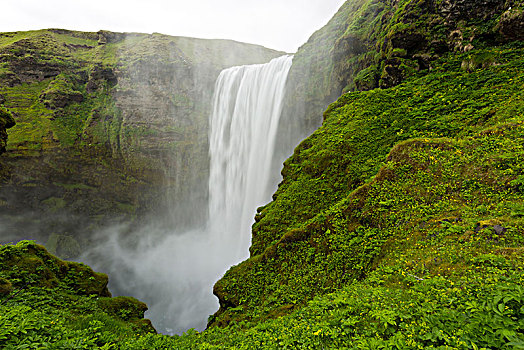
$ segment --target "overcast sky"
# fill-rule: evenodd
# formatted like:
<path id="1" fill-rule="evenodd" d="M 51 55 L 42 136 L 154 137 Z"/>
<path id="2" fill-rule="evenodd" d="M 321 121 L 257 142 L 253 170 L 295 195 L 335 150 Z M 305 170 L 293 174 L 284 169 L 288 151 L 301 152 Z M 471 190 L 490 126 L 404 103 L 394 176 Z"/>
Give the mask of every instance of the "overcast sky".
<path id="1" fill-rule="evenodd" d="M 50 28 L 60 28 L 90 31 L 104 30 L 149 33 L 155 32 L 178 36 L 230 39 L 244 42 L 253 43 L 288 52 L 293 52 L 308 39 L 311 34 L 328 22 L 345 0 L 126 0 L 1 0 L 0 32 Z"/>

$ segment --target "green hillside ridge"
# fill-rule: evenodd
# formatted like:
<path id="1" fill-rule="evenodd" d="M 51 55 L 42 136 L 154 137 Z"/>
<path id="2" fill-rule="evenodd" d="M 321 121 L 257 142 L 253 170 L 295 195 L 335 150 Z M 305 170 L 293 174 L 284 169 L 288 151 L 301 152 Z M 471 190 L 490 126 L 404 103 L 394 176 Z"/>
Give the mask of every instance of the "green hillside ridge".
<path id="1" fill-rule="evenodd" d="M 448 52 L 463 52 L 476 48 L 481 48 L 508 41 L 522 40 L 523 19 L 523 5 L 521 1 L 488 0 L 481 2 L 469 0 L 460 1 L 406 0 L 347 0 L 326 26 L 319 30 L 298 50 L 290 73 L 287 103 L 284 113 L 299 113 L 306 121 L 305 126 L 316 129 L 318 115 L 325 109 L 325 105 L 339 97 L 343 92 L 395 86 L 414 73 L 429 68 L 432 62 Z M 302 109 L 298 106 L 301 102 L 306 106 Z"/>
<path id="2" fill-rule="evenodd" d="M 162 335 L 127 332 L 129 326 L 95 312 L 89 315 L 91 325 L 66 319 L 59 327 L 50 326 L 51 318 L 37 321 L 28 327 L 29 337 L 15 331 L 20 314 L 15 311 L 2 319 L 10 325 L 3 341 L 7 344 L 36 344 L 59 333 L 68 341 L 86 348 L 147 349 L 255 349 L 259 348 L 436 349 L 516 349 L 524 347 L 524 250 L 524 142 L 524 115 L 521 88 L 524 84 L 524 48 L 520 43 L 444 57 L 432 69 L 393 88 L 345 94 L 327 110 L 323 126 L 299 146 L 283 168 L 284 180 L 271 203 L 261 209 L 254 229 L 252 257 L 229 271 L 215 288 L 223 306 L 218 314 L 210 318 L 211 327 L 203 332 L 188 331 L 185 335 L 172 337 Z M 35 287 L 22 291 L 39 301 L 52 314 L 58 311 L 39 295 L 41 289 Z M 497 64 L 470 69 L 462 63 L 487 56 Z M 1 307 L 8 310 L 22 310 L 23 302 L 17 297 L 4 301 Z M 36 320 L 39 311 L 24 309 L 25 319 Z M 87 339 L 79 329 L 95 330 Z M 293 202 L 293 208 L 280 209 Z"/>
<path id="3" fill-rule="evenodd" d="M 250 259 L 230 269 L 216 285 L 214 292 L 220 298 L 221 308 L 214 323 L 223 324 L 233 320 L 260 318 L 286 313 L 318 295 L 333 291 L 362 278 L 377 265 L 386 248 L 401 235 L 449 217 L 456 219 L 464 230 L 471 230 L 479 221 L 495 219 L 505 225 L 503 218 L 510 215 L 512 207 L 519 208 L 522 198 L 518 183 L 522 180 L 522 138 L 513 139 L 515 152 L 488 162 L 491 148 L 480 148 L 482 157 L 461 172 L 454 163 L 440 165 L 455 177 L 440 180 L 427 178 L 435 172 L 422 168 L 425 177 L 406 187 L 392 187 L 385 191 L 370 190 L 374 177 L 381 179 L 389 177 L 391 161 L 404 146 L 398 142 L 411 139 L 438 145 L 447 138 L 454 140 L 468 140 L 488 128 L 500 125 L 520 125 L 524 114 L 522 87 L 524 83 L 522 49 L 519 45 L 447 56 L 429 73 L 393 88 L 345 94 L 327 110 L 323 126 L 296 148 L 294 155 L 285 162 L 282 172 L 284 178 L 271 203 L 259 209 L 254 224 Z M 469 72 L 463 69 L 463 62 L 487 54 L 499 64 Z M 471 210 L 483 204 L 491 217 L 476 217 L 461 205 L 471 206 Z M 504 200 L 511 201 L 506 212 L 490 213 L 495 205 Z M 517 237 L 522 234 L 522 226 L 516 226 Z M 369 192 L 368 206 L 362 196 Z M 425 227 L 425 234 L 432 234 L 431 228 Z M 506 172 L 497 175 L 498 167 Z M 435 162 L 440 163 L 438 156 L 434 155 Z"/>
<path id="4" fill-rule="evenodd" d="M 325 26 L 313 34 L 310 39 L 296 52 L 288 79 L 280 132 L 282 136 L 276 141 L 283 145 L 284 152 L 276 157 L 275 172 L 280 171 L 281 164 L 297 144 L 320 126 L 324 110 L 342 94 L 349 91 L 362 91 L 395 86 L 416 73 L 432 68 L 435 61 L 451 52 L 455 53 L 501 45 L 506 42 L 523 40 L 524 26 L 523 2 L 519 0 L 487 0 L 483 1 L 467 0 L 456 1 L 442 0 L 349 0 L 344 3 L 339 10 Z"/>

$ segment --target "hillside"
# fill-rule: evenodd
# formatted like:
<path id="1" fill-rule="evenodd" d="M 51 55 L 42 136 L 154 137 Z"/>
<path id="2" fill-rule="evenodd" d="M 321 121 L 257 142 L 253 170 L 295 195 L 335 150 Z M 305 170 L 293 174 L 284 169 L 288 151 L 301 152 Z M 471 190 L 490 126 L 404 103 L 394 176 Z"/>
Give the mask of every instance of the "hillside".
<path id="1" fill-rule="evenodd" d="M 30 242 L 0 246 L 0 311 L 0 341 L 7 349 L 22 345 L 35 347 L 49 341 L 86 348 L 125 349 L 512 349 L 524 349 L 524 44 L 524 5 L 523 1 L 423 0 L 348 0 L 328 26 L 316 33 L 297 53 L 288 88 L 297 93 L 288 97 L 284 118 L 293 115 L 301 129 L 294 136 L 311 131 L 314 118 L 322 119 L 322 125 L 299 144 L 282 168 L 283 179 L 271 202 L 258 210 L 252 232 L 250 258 L 229 270 L 213 289 L 220 302 L 220 310 L 209 318 L 208 330 L 171 337 L 152 333 L 141 313 L 128 312 L 129 306 L 107 308 L 98 289 L 88 292 L 62 273 L 51 286 L 30 278 L 17 278 L 13 266 L 30 276 L 35 267 L 11 256 L 25 256 L 28 250 L 37 250 L 40 258 L 62 264 Z M 52 302 L 50 288 L 62 298 L 67 294 L 84 311 Z M 94 287 L 104 278 L 88 270 Z M 41 317 L 42 311 L 31 305 L 42 305 L 49 318 Z M 321 107 L 333 101 L 322 115 Z M 303 66 L 309 73 L 301 76 Z"/>
<path id="2" fill-rule="evenodd" d="M 491 204 L 491 198 L 482 198 L 484 189 L 467 189 L 467 183 L 482 181 L 492 187 L 491 192 L 506 191 L 505 183 L 520 183 L 522 174 L 515 154 L 516 162 L 503 179 L 488 173 L 472 180 L 480 171 L 462 174 L 453 167 L 446 171 L 457 172 L 455 182 L 463 181 L 466 185 L 454 185 L 445 181 L 437 193 L 432 189 L 435 179 L 420 184 L 420 196 L 427 192 L 428 198 L 420 198 L 415 203 L 424 207 L 425 212 L 417 214 L 411 202 L 409 212 L 397 216 L 406 203 L 401 189 L 372 193 L 369 207 L 365 207 L 363 195 L 375 178 L 384 178 L 388 160 L 403 141 L 414 140 L 439 143 L 442 139 L 465 140 L 489 128 L 520 123 L 523 115 L 522 92 L 522 36 L 522 3 L 497 1 L 476 2 L 386 1 L 348 1 L 324 29 L 316 33 L 297 54 L 296 61 L 301 62 L 311 43 L 322 46 L 319 38 L 334 40 L 338 29 L 346 27 L 344 36 L 360 35 L 363 51 L 367 48 L 374 59 L 365 59 L 353 50 L 354 55 L 346 54 L 318 67 L 323 81 L 332 81 L 334 67 L 347 61 L 353 81 L 373 71 L 377 74 L 368 87 L 347 84 L 362 91 L 343 94 L 324 114 L 323 125 L 297 147 L 282 169 L 283 179 L 270 204 L 259 209 L 253 227 L 250 259 L 229 270 L 225 277 L 216 284 L 214 291 L 222 304 L 213 321 L 213 325 L 225 325 L 231 321 L 262 319 L 288 313 L 318 295 L 334 291 L 361 279 L 378 266 L 386 248 L 398 239 L 395 232 L 411 232 L 449 217 L 460 220 L 464 231 L 484 220 L 500 220 L 512 211 L 498 213 L 497 217 L 478 217 L 476 222 L 463 223 L 464 209 L 450 204 L 479 200 L 473 207 Z M 317 77 L 306 83 L 315 88 L 322 86 Z M 507 187 L 518 196 L 520 187 Z M 506 208 L 519 207 L 519 198 Z M 461 190 L 474 197 L 462 198 Z M 366 19 L 358 27 L 353 21 Z M 439 41 L 441 50 L 437 52 L 434 47 Z M 312 94 L 317 102 L 322 94 Z"/>
<path id="3" fill-rule="evenodd" d="M 190 332 L 178 338 L 152 334 L 122 335 L 126 329 L 97 314 L 97 334 L 89 338 L 90 344 L 112 346 L 123 349 L 160 348 L 345 348 L 373 349 L 378 348 L 520 348 L 524 343 L 523 305 L 524 188 L 522 184 L 524 148 L 524 118 L 521 87 L 524 82 L 522 44 L 489 49 L 498 65 L 468 71 L 461 68 L 464 59 L 486 51 L 451 56 L 438 62 L 432 72 L 411 79 L 394 88 L 343 95 L 326 113 L 324 125 L 299 146 L 284 168 L 284 180 L 272 203 L 261 209 L 255 226 L 252 258 L 230 270 L 214 289 L 222 303 L 221 312 L 209 320 L 216 325 L 202 333 Z M 362 181 L 355 184 L 347 181 L 358 164 L 351 166 L 358 159 L 370 168 L 357 174 Z M 72 339 L 79 341 L 74 323 L 61 324 Z M 479 119 L 478 109 L 488 104 L 491 118 Z M 378 121 L 390 125 L 395 122 L 398 128 L 370 127 Z M 17 298 L 7 302 L 11 311 L 21 303 Z M 317 210 L 307 201 L 311 192 L 317 200 Z M 288 200 L 295 205 L 294 211 L 281 208 Z M 282 227 L 283 234 L 269 231 L 266 227 Z M 35 338 L 45 337 L 36 322 Z M 444 108 L 437 119 L 429 111 Z M 23 293 L 40 295 L 37 287 Z M 260 253 L 260 241 L 269 246 Z M 368 130 L 364 136 L 355 130 Z M 8 334 L 7 340 L 20 339 Z"/>
<path id="4" fill-rule="evenodd" d="M 284 150 L 292 150 L 298 142 L 308 136 L 321 125 L 323 111 L 343 93 L 350 91 L 362 91 L 395 86 L 414 74 L 430 69 L 434 61 L 450 52 L 465 52 L 474 48 L 483 48 L 509 41 L 523 40 L 524 24 L 521 10 L 522 0 L 487 0 L 483 1 L 463 0 L 457 1 L 441 0 L 347 0 L 326 26 L 316 32 L 296 53 L 288 81 L 287 93 L 282 118 L 282 136 L 280 140 Z M 274 166 L 278 172 L 282 163 L 290 154 L 284 152 Z"/>
<path id="5" fill-rule="evenodd" d="M 254 225 L 250 259 L 233 268 L 214 287 L 223 309 L 218 313 L 218 322 L 247 317 L 257 317 L 280 310 L 285 313 L 317 295 L 336 290 L 364 277 L 385 258 L 386 250 L 413 235 L 421 239 L 447 231 L 443 220 L 450 221 L 457 232 L 472 234 L 482 220 L 513 229 L 517 246 L 522 238 L 519 218 L 522 200 L 520 185 L 522 170 L 519 160 L 522 156 L 521 124 L 524 110 L 522 88 L 524 81 L 522 66 L 522 48 L 508 47 L 457 55 L 441 60 L 431 72 L 393 88 L 345 94 L 327 110 L 323 126 L 296 148 L 293 156 L 287 160 L 282 171 L 284 179 L 270 204 L 260 209 Z M 500 64 L 469 72 L 462 69 L 462 62 L 476 55 L 488 55 Z M 248 312 L 238 313 L 239 307 Z M 476 212 L 482 205 L 484 212 Z"/>

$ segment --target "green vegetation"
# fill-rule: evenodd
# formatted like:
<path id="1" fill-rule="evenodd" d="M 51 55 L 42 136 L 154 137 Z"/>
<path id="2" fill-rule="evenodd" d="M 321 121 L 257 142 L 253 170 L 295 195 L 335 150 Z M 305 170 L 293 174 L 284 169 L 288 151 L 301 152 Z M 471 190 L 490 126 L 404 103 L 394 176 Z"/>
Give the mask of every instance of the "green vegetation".
<path id="1" fill-rule="evenodd" d="M 319 117 L 326 107 L 343 93 L 351 91 L 367 91 L 378 87 L 387 88 L 397 85 L 421 71 L 433 68 L 433 62 L 450 52 L 458 53 L 495 46 L 507 42 L 522 40 L 519 33 L 523 31 L 518 18 L 522 0 L 493 1 L 480 3 L 471 0 L 459 1 L 401 0 L 347 0 L 325 27 L 315 33 L 296 53 L 290 73 L 283 117 L 292 120 L 299 120 L 298 125 L 302 130 L 295 132 L 303 138 L 315 130 L 320 122 Z"/>
<path id="2" fill-rule="evenodd" d="M 94 272 L 88 267 L 78 263 L 62 261 L 51 255 L 41 246 L 29 241 L 23 241 L 15 245 L 0 246 L 0 346 L 4 349 L 90 349 L 100 348 L 109 349 L 113 347 L 104 344 L 155 332 L 148 320 L 142 319 L 147 306 L 133 298 L 125 297 L 111 298 L 107 288 L 107 276 Z"/>
<path id="3" fill-rule="evenodd" d="M 283 180 L 270 203 L 257 211 L 249 259 L 230 269 L 214 287 L 221 309 L 209 318 L 209 329 L 172 337 L 155 334 L 143 314 L 147 306 L 131 298 L 108 296 L 107 278 L 78 263 L 60 261 L 32 242 L 0 246 L 0 348 L 110 349 L 524 349 L 524 44 L 516 39 L 522 4 L 518 1 L 497 2 L 494 6 L 478 6 L 474 1 L 358 0 L 347 2 L 328 25 L 303 46 L 295 58 L 290 84 L 296 88 L 290 104 L 306 98 L 305 124 L 311 125 L 313 116 L 329 100 L 348 90 L 325 111 L 323 125 L 297 147 L 282 169 Z M 175 123 L 167 126 L 132 124 L 122 105 L 140 99 L 132 93 L 150 78 L 144 67 L 146 58 L 182 74 L 177 79 L 189 79 L 187 65 L 210 58 L 201 41 L 161 36 L 130 35 L 127 47 L 119 34 L 102 32 L 98 35 L 63 31 L 39 31 L 1 34 L 0 94 L 7 100 L 0 112 L 18 119 L 9 139 L 7 159 L 39 155 L 41 151 L 68 150 L 67 163 L 60 156 L 37 163 L 55 170 L 51 186 L 65 195 L 42 198 L 41 203 L 51 213 L 71 205 L 98 215 L 118 212 L 133 216 L 137 211 L 137 198 L 122 193 L 144 185 L 144 178 L 160 184 L 153 172 L 161 166 L 147 159 L 154 139 L 168 149 L 191 153 L 205 108 L 184 89 L 170 91 L 164 101 L 184 115 L 193 110 L 194 124 Z M 82 245 L 68 232 L 50 232 L 48 246 L 57 254 L 73 257 Z M 28 62 L 45 72 L 60 66 L 60 73 L 26 80 L 16 69 Z M 31 172 L 20 177 L 23 189 L 37 187 Z M 117 190 L 86 204 L 84 196 L 109 192 L 108 183 Z M 115 81 L 114 67 L 129 71 Z M 190 162 L 178 166 L 191 174 Z M 178 45 L 178 51 L 161 50 L 167 46 Z M 99 172 L 112 181 L 96 180 Z M 154 90 L 149 96 L 164 96 Z M 175 138 L 165 143 L 165 134 Z M 204 169 L 203 159 L 194 159 Z M 150 51 L 162 53 L 148 57 Z"/>
<path id="4" fill-rule="evenodd" d="M 300 145 L 283 169 L 284 179 L 272 202 L 259 210 L 253 232 L 252 257 L 229 271 L 214 288 L 221 301 L 221 310 L 210 318 L 211 328 L 201 333 L 191 330 L 182 336 L 168 337 L 137 330 L 136 319 L 130 322 L 125 318 L 135 312 L 119 310 L 120 304 L 105 305 L 102 298 L 76 296 L 78 308 L 56 308 L 57 294 L 44 294 L 38 286 L 27 287 L 10 300 L 22 282 L 3 272 L 0 287 L 12 291 L 0 300 L 4 324 L 9 325 L 2 339 L 12 348 L 16 346 L 55 343 L 57 348 L 67 347 L 121 349 L 221 349 L 294 348 L 305 349 L 339 348 L 356 349 L 518 349 L 524 347 L 524 259 L 524 200 L 523 159 L 524 113 L 522 99 L 524 49 L 519 43 L 443 57 L 430 72 L 423 72 L 394 88 L 345 94 L 326 111 L 324 125 Z M 488 55 L 493 64 L 465 68 L 463 63 Z M 27 300 L 42 306 L 32 310 Z"/>
<path id="5" fill-rule="evenodd" d="M 500 64 L 468 72 L 461 69 L 461 62 L 474 55 L 483 54 L 483 50 L 461 55 L 450 55 L 439 62 L 435 69 L 394 88 L 345 94 L 327 110 L 323 126 L 295 149 L 295 154 L 287 160 L 282 171 L 284 179 L 270 204 L 260 209 L 254 225 L 250 259 L 231 269 L 214 287 L 222 305 L 214 324 L 226 324 L 232 321 L 264 319 L 301 307 L 308 300 L 365 278 L 369 272 L 394 258 L 388 249 L 393 245 L 402 251 L 407 248 L 399 243 L 408 238 L 411 244 L 443 231 L 442 220 L 455 220 L 462 233 L 474 231 L 477 224 L 485 220 L 498 220 L 490 226 L 501 225 L 507 230 L 505 244 L 516 247 L 522 245 L 522 219 L 510 214 L 524 199 L 519 183 L 523 169 L 520 161 L 524 155 L 521 140 L 524 109 L 522 90 L 524 84 L 522 47 L 510 46 L 490 49 Z M 466 252 L 472 255 L 488 253 L 492 248 L 484 248 Z M 478 206 L 487 206 L 485 212 L 477 213 Z M 445 248 L 450 251 L 457 242 L 450 242 Z"/>

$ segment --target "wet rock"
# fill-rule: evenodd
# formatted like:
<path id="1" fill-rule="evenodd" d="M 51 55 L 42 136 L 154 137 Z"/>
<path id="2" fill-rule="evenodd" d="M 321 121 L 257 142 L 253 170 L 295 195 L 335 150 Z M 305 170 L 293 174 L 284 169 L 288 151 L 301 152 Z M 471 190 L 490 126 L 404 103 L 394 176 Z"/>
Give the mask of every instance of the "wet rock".
<path id="1" fill-rule="evenodd" d="M 505 233 L 507 230 L 508 229 L 500 225 L 496 225 L 494 226 L 493 227 L 493 228 L 495 232 L 497 235 L 501 235 Z"/>
<path id="2" fill-rule="evenodd" d="M 497 27 L 498 31 L 507 39 L 512 40 L 524 40 L 524 11 L 520 10 L 509 10 L 504 12 Z"/>

